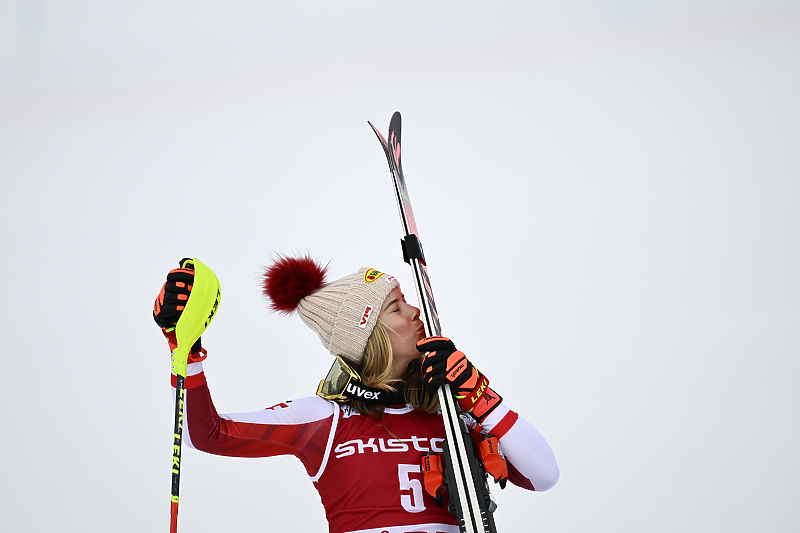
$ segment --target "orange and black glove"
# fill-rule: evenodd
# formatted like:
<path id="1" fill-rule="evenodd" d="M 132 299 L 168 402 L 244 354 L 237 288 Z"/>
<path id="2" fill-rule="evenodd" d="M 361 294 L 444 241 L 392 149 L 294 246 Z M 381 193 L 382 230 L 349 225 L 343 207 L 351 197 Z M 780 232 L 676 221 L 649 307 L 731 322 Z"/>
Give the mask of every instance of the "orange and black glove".
<path id="1" fill-rule="evenodd" d="M 488 386 L 489 380 L 478 371 L 476 367 L 470 363 L 463 352 L 457 350 L 454 344 L 449 338 L 437 336 L 421 339 L 416 345 L 418 352 L 427 353 L 422 364 L 422 378 L 427 390 L 433 394 L 444 384 L 449 384 L 462 409 L 476 419 L 479 423 L 484 420 L 489 413 L 501 403 L 502 398 Z"/>
<path id="2" fill-rule="evenodd" d="M 170 271 L 163 286 L 154 303 L 153 318 L 167 339 L 171 351 L 174 351 L 177 346 L 175 327 L 185 307 L 192 289 L 195 274 L 191 258 L 184 258 L 179 262 L 180 268 L 174 269 Z M 189 362 L 202 361 L 206 356 L 206 352 L 202 347 L 200 338 L 191 348 L 189 356 Z"/>

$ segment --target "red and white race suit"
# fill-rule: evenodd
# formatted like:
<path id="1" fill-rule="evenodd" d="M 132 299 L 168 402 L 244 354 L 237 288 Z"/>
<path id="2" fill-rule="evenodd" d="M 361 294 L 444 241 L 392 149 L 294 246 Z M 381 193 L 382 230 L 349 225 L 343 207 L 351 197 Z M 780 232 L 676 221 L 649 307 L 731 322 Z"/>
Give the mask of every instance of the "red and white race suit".
<path id="1" fill-rule="evenodd" d="M 445 435 L 441 415 L 429 415 L 406 406 L 386 409 L 383 420 L 363 416 L 347 406 L 315 396 L 285 402 L 255 412 L 218 414 L 213 404 L 201 363 L 191 363 L 185 384 L 184 442 L 190 447 L 213 454 L 237 457 L 263 457 L 288 454 L 298 457 L 321 496 L 331 533 L 459 533 L 454 517 L 422 489 L 421 457 L 428 452 L 441 452 Z M 558 479 L 559 471 L 551 448 L 535 427 L 501 403 L 477 430 L 499 437 L 500 450 L 507 460 L 510 482 L 526 489 L 543 491 L 552 487 Z"/>

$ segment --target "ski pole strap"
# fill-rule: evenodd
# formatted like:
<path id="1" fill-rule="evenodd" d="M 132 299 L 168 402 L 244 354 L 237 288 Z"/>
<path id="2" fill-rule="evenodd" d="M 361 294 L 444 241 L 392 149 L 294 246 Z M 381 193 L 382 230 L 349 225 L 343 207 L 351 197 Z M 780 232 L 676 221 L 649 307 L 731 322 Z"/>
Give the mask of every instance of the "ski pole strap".
<path id="1" fill-rule="evenodd" d="M 478 401 L 488 388 L 489 380 L 475 368 L 475 372 L 478 374 L 479 378 L 478 382 L 474 389 L 463 396 L 456 396 L 462 408 L 465 412 L 470 413 L 472 412 Z"/>
<path id="2" fill-rule="evenodd" d="M 506 461 L 499 452 L 498 445 L 498 438 L 489 434 L 479 443 L 479 453 L 485 469 L 487 473 L 491 475 L 498 484 L 504 489 L 508 478 L 508 470 Z"/>
<path id="3" fill-rule="evenodd" d="M 437 503 L 444 506 L 443 498 L 446 487 L 442 468 L 441 457 L 433 453 L 425 453 L 422 458 L 423 483 L 426 491 Z"/>
<path id="4" fill-rule="evenodd" d="M 471 409 L 469 413 L 480 425 L 486 418 L 502 401 L 502 397 L 490 387 L 487 387 L 483 394 L 479 397 L 475 403 L 468 407 Z M 465 410 L 467 407 L 462 406 Z"/>
<path id="5" fill-rule="evenodd" d="M 410 264 L 411 259 L 419 259 L 422 264 L 426 266 L 426 263 L 423 252 L 421 242 L 416 234 L 410 233 L 400 240 L 403 253 L 403 258 L 405 262 Z"/>

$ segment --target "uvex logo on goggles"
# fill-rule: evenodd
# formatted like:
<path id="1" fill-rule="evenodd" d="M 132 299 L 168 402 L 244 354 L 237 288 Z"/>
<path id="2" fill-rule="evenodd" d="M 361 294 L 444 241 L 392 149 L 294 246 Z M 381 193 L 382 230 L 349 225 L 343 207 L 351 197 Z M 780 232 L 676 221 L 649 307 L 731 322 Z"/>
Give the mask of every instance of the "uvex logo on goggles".
<path id="1" fill-rule="evenodd" d="M 357 398 L 362 397 L 366 399 L 378 399 L 382 391 L 372 391 L 366 390 L 351 382 L 349 382 L 344 390 Z"/>

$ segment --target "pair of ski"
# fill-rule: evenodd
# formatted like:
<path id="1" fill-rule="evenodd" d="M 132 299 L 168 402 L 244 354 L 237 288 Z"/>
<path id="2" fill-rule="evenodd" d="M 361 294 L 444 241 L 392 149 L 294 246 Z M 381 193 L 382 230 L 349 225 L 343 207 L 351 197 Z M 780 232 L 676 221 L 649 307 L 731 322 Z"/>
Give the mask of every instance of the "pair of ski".
<path id="1" fill-rule="evenodd" d="M 493 515 L 495 504 L 491 499 L 487 480 L 474 443 L 461 416 L 461 411 L 455 400 L 448 384 L 437 390 L 446 432 L 446 440 L 444 444 L 445 477 L 450 495 L 449 510 L 457 518 L 461 533 L 496 533 Z M 428 335 L 441 335 L 441 327 L 435 304 L 426 264 L 401 164 L 401 114 L 395 111 L 390 121 L 387 140 L 372 123 L 368 122 L 379 139 L 385 152 L 393 182 L 404 235 L 401 240 L 404 260 L 411 266 L 422 318 Z"/>

